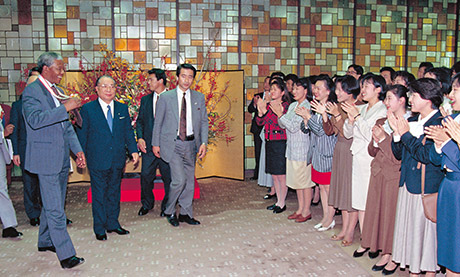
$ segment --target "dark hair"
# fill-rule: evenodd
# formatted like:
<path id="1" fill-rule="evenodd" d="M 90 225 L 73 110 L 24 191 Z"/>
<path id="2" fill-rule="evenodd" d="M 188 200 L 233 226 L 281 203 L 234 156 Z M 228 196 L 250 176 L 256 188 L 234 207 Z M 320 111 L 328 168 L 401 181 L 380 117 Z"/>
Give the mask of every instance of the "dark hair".
<path id="1" fill-rule="evenodd" d="M 452 73 L 456 72 L 455 73 L 455 74 L 460 73 L 460 61 L 457 61 L 451 68 Z"/>
<path id="2" fill-rule="evenodd" d="M 441 84 L 442 93 L 445 94 L 449 94 L 450 90 L 451 80 L 451 71 L 449 68 L 445 67 L 434 67 L 436 68 L 431 68 L 427 70 L 425 70 L 425 74 L 428 73 L 432 73 L 436 76 L 436 80 L 440 82 Z"/>
<path id="3" fill-rule="evenodd" d="M 391 80 L 393 81 L 395 77 L 396 72 L 393 68 L 389 67 L 382 67 L 379 72 L 381 73 L 385 71 L 389 71 L 391 76 Z"/>
<path id="4" fill-rule="evenodd" d="M 405 107 L 408 108 L 408 104 L 409 105 L 407 92 L 409 91 L 405 86 L 398 84 L 394 85 L 392 85 L 388 87 L 387 92 L 392 92 L 396 97 L 400 98 L 404 98 L 405 102 Z"/>
<path id="5" fill-rule="evenodd" d="M 277 71 L 279 72 L 273 72 L 270 76 L 270 82 L 275 78 L 277 77 L 282 79 L 284 83 L 285 78 L 285 74 L 283 72 Z"/>
<path id="6" fill-rule="evenodd" d="M 411 93 L 418 93 L 422 99 L 431 101 L 433 109 L 438 109 L 443 101 L 443 97 L 440 84 L 437 80 L 430 78 L 421 78 L 416 80 L 409 85 L 409 89 Z"/>
<path id="7" fill-rule="evenodd" d="M 349 66 L 348 69 L 351 67 L 355 70 L 358 75 L 362 75 L 364 72 L 363 67 L 359 65 L 355 64 L 353 64 Z"/>
<path id="8" fill-rule="evenodd" d="M 41 73 L 41 71 L 39 67 L 37 66 L 38 67 L 34 67 L 29 70 L 29 72 L 28 77 L 32 76 L 33 71 L 34 72 L 38 72 Z"/>
<path id="9" fill-rule="evenodd" d="M 460 83 L 460 72 L 458 73 L 457 73 L 452 77 L 451 86 L 452 87 L 455 82 L 456 81 Z"/>
<path id="10" fill-rule="evenodd" d="M 95 86 L 98 86 L 99 83 L 102 78 L 109 78 L 113 80 L 115 84 L 115 80 L 109 75 L 102 75 L 98 77 L 95 83 Z"/>
<path id="11" fill-rule="evenodd" d="M 193 70 L 193 75 L 194 79 L 196 75 L 196 71 L 197 71 L 195 67 L 194 66 L 190 64 L 185 63 L 183 64 L 179 65 L 176 70 L 176 76 L 178 77 L 180 74 L 182 68 L 184 69 L 188 69 Z"/>
<path id="12" fill-rule="evenodd" d="M 338 76 L 335 81 L 336 87 L 339 82 L 341 84 L 342 88 L 347 94 L 351 94 L 352 95 L 354 99 L 356 99 L 360 93 L 360 89 L 358 81 L 352 76 L 348 75 L 344 75 L 346 76 Z"/>
<path id="13" fill-rule="evenodd" d="M 291 74 L 286 75 L 284 79 L 285 81 L 286 82 L 290 80 L 292 80 L 294 84 L 295 83 L 297 83 L 295 82 L 299 79 L 297 75 L 291 73 Z"/>
<path id="14" fill-rule="evenodd" d="M 366 81 L 370 80 L 376 88 L 381 88 L 381 92 L 379 93 L 378 98 L 380 100 L 384 100 L 386 94 L 387 88 L 387 86 L 385 80 L 382 76 L 371 73 L 372 74 L 366 74 L 366 76 L 362 79 L 361 83 L 363 83 Z"/>
<path id="15" fill-rule="evenodd" d="M 315 83 L 319 81 L 324 81 L 326 86 L 329 91 L 329 95 L 327 101 L 330 102 L 337 103 L 337 96 L 335 92 L 335 85 L 331 78 L 326 74 L 321 74 L 316 77 Z"/>
<path id="16" fill-rule="evenodd" d="M 153 68 L 148 71 L 149 76 L 150 75 L 155 74 L 156 79 L 158 80 L 163 79 L 163 83 L 165 86 L 167 82 L 167 78 L 164 70 L 155 68 Z"/>
<path id="17" fill-rule="evenodd" d="M 362 85 L 365 78 L 370 75 L 374 75 L 373 73 L 369 72 L 368 73 L 364 73 L 366 74 L 360 76 L 358 79 L 358 84 L 361 86 Z"/>
<path id="18" fill-rule="evenodd" d="M 307 89 L 306 99 L 310 102 L 313 100 L 313 97 L 311 83 L 308 77 L 303 77 L 299 79 L 295 82 L 296 87 L 297 86 L 301 86 L 305 89 Z"/>
<path id="19" fill-rule="evenodd" d="M 270 85 L 271 86 L 275 85 L 276 86 L 281 90 L 285 92 L 284 93 L 281 100 L 284 102 L 292 103 L 291 102 L 291 100 L 286 88 L 285 83 L 281 78 L 276 77 L 272 79 Z"/>
<path id="20" fill-rule="evenodd" d="M 395 79 L 400 76 L 405 81 L 406 85 L 408 85 L 412 82 L 416 80 L 415 76 L 407 71 L 397 71 L 395 74 Z"/>
<path id="21" fill-rule="evenodd" d="M 429 69 L 434 67 L 432 63 L 430 62 L 421 62 L 418 68 L 425 67 L 425 72 L 428 68 Z"/>

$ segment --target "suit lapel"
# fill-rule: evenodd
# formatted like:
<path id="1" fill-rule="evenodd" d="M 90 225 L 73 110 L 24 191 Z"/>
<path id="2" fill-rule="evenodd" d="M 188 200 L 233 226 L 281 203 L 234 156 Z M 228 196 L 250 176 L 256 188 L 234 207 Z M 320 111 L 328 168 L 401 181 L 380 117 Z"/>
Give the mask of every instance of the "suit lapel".
<path id="1" fill-rule="evenodd" d="M 38 82 L 46 99 L 49 104 L 51 109 L 55 108 L 56 106 L 55 102 L 54 102 L 53 98 L 49 92 L 43 84 L 40 81 Z"/>
<path id="2" fill-rule="evenodd" d="M 177 122 L 179 125 L 179 108 L 177 94 L 177 89 L 175 89 L 171 91 L 171 97 L 174 99 L 171 99 L 172 110 L 175 111 L 174 114 Z"/>
<path id="3" fill-rule="evenodd" d="M 99 102 L 99 100 L 95 100 L 96 109 L 95 114 L 97 121 L 103 122 L 102 124 L 110 134 L 110 129 L 108 125 L 106 116 L 105 115 Z M 115 125 L 112 125 L 112 129 L 114 126 Z M 115 123 L 115 120 L 114 121 Z"/>

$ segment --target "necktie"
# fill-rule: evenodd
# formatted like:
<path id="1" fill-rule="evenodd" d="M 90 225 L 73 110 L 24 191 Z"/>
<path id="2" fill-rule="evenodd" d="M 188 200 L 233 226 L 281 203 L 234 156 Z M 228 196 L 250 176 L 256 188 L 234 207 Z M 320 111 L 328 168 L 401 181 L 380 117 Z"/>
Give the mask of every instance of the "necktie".
<path id="1" fill-rule="evenodd" d="M 107 108 L 108 108 L 107 113 L 107 122 L 110 130 L 112 133 L 113 119 L 111 111 L 110 105 L 108 105 Z"/>
<path id="2" fill-rule="evenodd" d="M 185 92 L 184 92 L 182 100 L 181 110 L 180 117 L 180 123 L 179 138 L 183 141 L 187 140 L 186 139 L 187 130 L 186 113 L 186 105 Z"/>

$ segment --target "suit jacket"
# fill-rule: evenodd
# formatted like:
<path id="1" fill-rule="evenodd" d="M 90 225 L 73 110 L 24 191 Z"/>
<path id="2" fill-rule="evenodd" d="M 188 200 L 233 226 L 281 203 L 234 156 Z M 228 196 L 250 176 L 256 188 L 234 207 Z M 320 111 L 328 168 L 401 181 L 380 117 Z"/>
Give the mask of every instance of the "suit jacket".
<path id="1" fill-rule="evenodd" d="M 257 113 L 258 113 L 257 107 L 254 106 L 254 97 L 248 107 L 248 112 L 250 113 L 254 113 L 251 124 L 250 131 L 252 133 L 257 136 L 259 136 L 263 127 L 264 126 L 259 126 L 256 122 Z M 261 100 L 262 98 L 263 100 L 263 92 L 253 95 L 255 96 L 253 97 L 259 96 Z"/>
<path id="2" fill-rule="evenodd" d="M 137 120 L 136 125 L 136 130 L 137 138 L 139 139 L 141 138 L 145 140 L 146 146 L 146 151 L 152 153 L 152 144 L 151 146 L 152 139 L 152 135 L 155 119 L 153 115 L 153 100 L 154 92 L 150 94 L 142 97 Z"/>
<path id="3" fill-rule="evenodd" d="M 60 172 L 65 165 L 69 165 L 69 149 L 74 153 L 82 152 L 81 147 L 72 125 L 69 120 L 68 114 L 64 105 L 56 106 L 50 93 L 38 79 L 26 87 L 23 93 L 23 115 L 26 123 L 27 141 L 25 165 L 25 169 L 32 173 L 41 174 L 56 174 Z"/>
<path id="4" fill-rule="evenodd" d="M 22 95 L 19 100 L 13 103 L 12 106 L 10 118 L 10 123 L 15 126 L 13 133 L 8 137 L 11 139 L 13 148 L 13 154 L 20 156 L 21 163 L 21 167 L 25 166 L 24 165 L 26 148 L 27 141 L 26 128 L 24 118 L 22 114 Z"/>
<path id="5" fill-rule="evenodd" d="M 155 121 L 155 125 L 153 129 L 152 142 L 152 146 L 159 146 L 161 150 L 161 158 L 167 162 L 170 162 L 174 149 L 176 140 L 178 135 L 179 121 L 179 112 L 177 96 L 177 89 L 176 89 L 162 93 L 157 105 Z M 190 90 L 191 96 L 190 94 L 192 113 L 192 117 L 193 133 L 195 137 L 195 153 L 197 153 L 201 144 L 208 144 L 208 119 L 204 95 L 194 90 Z"/>
<path id="6" fill-rule="evenodd" d="M 104 170 L 108 169 L 112 167 L 117 168 L 124 168 L 126 161 L 126 150 L 128 149 L 129 153 L 133 153 L 137 152 L 137 147 L 132 127 L 127 105 L 114 101 L 114 112 L 112 132 L 110 130 L 105 116 L 98 100 L 95 100 L 84 105 L 81 109 L 81 114 L 83 121 L 82 127 L 77 129 L 77 134 L 86 157 L 87 163 L 89 169 Z"/>
<path id="7" fill-rule="evenodd" d="M 399 185 L 400 186 L 406 185 L 408 191 L 413 194 L 421 194 L 421 169 L 418 165 L 419 162 L 426 164 L 425 193 L 433 193 L 437 192 L 444 175 L 439 163 L 434 164 L 430 158 L 431 149 L 434 148 L 434 141 L 428 138 L 423 146 L 422 142 L 425 136 L 426 135 L 422 135 L 418 138 L 414 137 L 410 132 L 407 132 L 401 136 L 401 140 L 397 142 L 392 141 L 392 150 L 396 158 L 401 161 L 401 173 Z M 424 127 L 435 125 L 441 125 L 442 116 L 439 111 L 429 119 L 424 125 Z M 418 115 L 408 118 L 409 122 L 418 120 Z"/>

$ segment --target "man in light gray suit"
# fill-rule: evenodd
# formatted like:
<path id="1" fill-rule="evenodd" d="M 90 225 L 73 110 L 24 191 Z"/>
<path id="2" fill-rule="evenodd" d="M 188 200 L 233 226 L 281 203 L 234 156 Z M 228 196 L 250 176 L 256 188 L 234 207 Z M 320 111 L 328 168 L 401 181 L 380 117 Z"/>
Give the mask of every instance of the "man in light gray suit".
<path id="1" fill-rule="evenodd" d="M 178 66 L 176 73 L 178 80 L 178 85 L 176 89 L 170 91 L 164 92 L 160 98 L 156 109 L 155 122 L 152 138 L 152 150 L 156 157 L 161 158 L 170 165 L 171 173 L 171 181 L 168 201 L 166 205 L 165 214 L 169 223 L 175 227 L 179 225 L 179 221 L 194 225 L 200 224 L 199 221 L 193 218 L 193 210 L 192 206 L 194 190 L 194 180 L 196 156 L 198 153 L 198 158 L 203 158 L 206 154 L 208 139 L 208 120 L 204 95 L 196 91 L 190 90 L 196 74 L 196 70 L 191 64 L 183 64 Z M 178 203 L 181 208 L 178 219 L 176 216 L 176 204 Z"/>
<path id="2" fill-rule="evenodd" d="M 59 100 L 62 99 L 62 92 L 54 85 L 60 82 L 65 72 L 65 66 L 61 56 L 53 52 L 44 52 L 38 59 L 37 64 L 41 70 L 41 74 L 36 81 L 26 87 L 23 93 L 23 113 L 26 124 L 27 138 L 25 169 L 30 172 L 38 175 L 42 204 L 40 219 L 38 246 L 39 251 L 49 251 L 56 252 L 62 268 L 71 268 L 84 262 L 83 258 L 76 257 L 75 250 L 67 230 L 64 206 L 70 163 L 69 155 L 70 149 L 77 157 L 77 166 L 86 167 L 86 160 L 74 130 L 69 120 L 68 112 L 81 106 L 80 99 L 72 98 L 61 104 Z"/>

